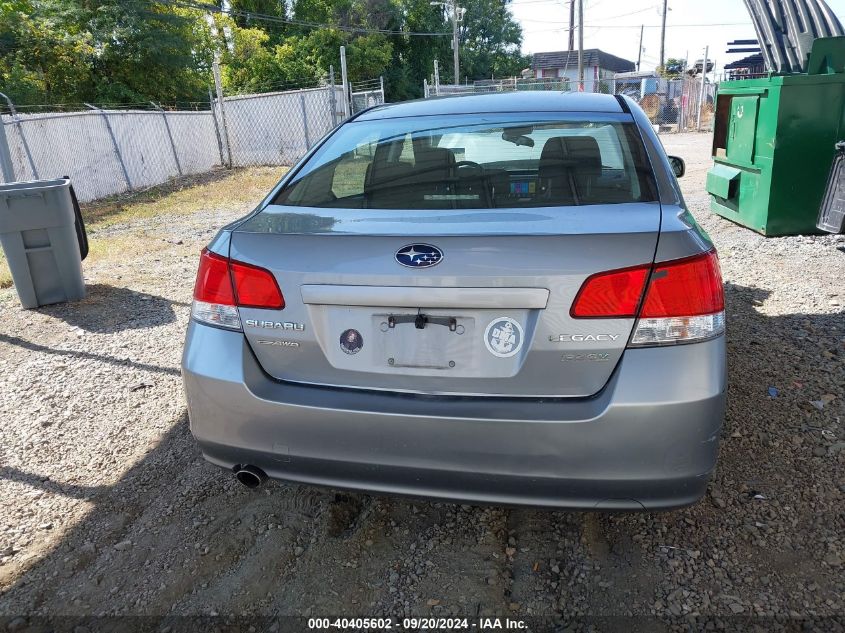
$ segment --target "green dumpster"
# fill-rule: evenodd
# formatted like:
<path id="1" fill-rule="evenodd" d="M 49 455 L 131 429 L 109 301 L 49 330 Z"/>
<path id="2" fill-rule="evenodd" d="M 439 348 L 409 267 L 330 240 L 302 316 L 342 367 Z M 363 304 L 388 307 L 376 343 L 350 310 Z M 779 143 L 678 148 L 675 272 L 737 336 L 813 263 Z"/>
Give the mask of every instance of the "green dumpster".
<path id="1" fill-rule="evenodd" d="M 707 173 L 706 189 L 711 195 L 711 210 L 717 214 L 768 236 L 817 233 L 816 222 L 835 152 L 835 144 L 845 136 L 845 37 L 817 38 L 809 59 L 807 74 L 772 75 L 764 78 L 731 81 L 721 84 L 717 93 L 713 148 L 714 167 Z"/>

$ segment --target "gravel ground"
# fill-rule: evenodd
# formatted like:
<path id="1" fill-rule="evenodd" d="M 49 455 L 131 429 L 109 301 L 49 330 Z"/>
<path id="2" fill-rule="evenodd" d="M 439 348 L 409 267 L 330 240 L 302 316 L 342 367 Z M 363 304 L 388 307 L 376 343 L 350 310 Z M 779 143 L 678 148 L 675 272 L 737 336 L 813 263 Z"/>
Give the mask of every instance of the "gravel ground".
<path id="1" fill-rule="evenodd" d="M 220 225 L 249 208 L 215 209 L 112 226 L 107 231 L 139 246 L 139 255 L 85 265 L 90 296 L 82 303 L 22 311 L 11 290 L 0 291 L 0 610 L 11 629 L 22 630 L 31 616 L 117 614 L 169 616 L 201 614 L 392 615 L 704 615 L 842 616 L 845 612 L 844 528 L 845 462 L 845 236 L 765 238 L 709 214 L 703 186 L 711 140 L 705 135 L 664 136 L 668 151 L 686 157 L 689 172 L 682 182 L 689 205 L 720 249 L 727 296 L 730 390 L 719 465 L 707 497 L 691 508 L 666 513 L 612 515 L 469 506 L 343 493 L 273 482 L 256 492 L 202 460 L 189 434 L 178 365 L 199 249 Z"/>

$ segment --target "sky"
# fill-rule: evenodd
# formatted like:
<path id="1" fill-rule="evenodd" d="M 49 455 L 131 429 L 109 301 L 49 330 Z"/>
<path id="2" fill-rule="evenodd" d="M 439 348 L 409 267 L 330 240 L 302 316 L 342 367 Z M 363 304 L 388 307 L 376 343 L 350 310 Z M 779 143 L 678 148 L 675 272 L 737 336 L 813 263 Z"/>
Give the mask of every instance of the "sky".
<path id="1" fill-rule="evenodd" d="M 742 54 L 726 55 L 727 42 L 737 39 L 755 39 L 756 35 L 743 0 L 669 0 L 666 35 L 666 58 L 684 58 L 688 55 L 691 62 L 703 58 L 705 46 L 710 46 L 709 60 L 715 59 L 718 72 L 725 63 L 742 58 Z M 659 64 L 662 0 L 584 0 L 584 48 L 600 48 L 606 52 L 636 62 L 640 33 L 640 25 L 645 25 L 643 40 L 642 70 L 652 70 Z M 568 45 L 569 0 L 513 0 L 510 6 L 514 16 L 523 26 L 523 53 L 566 50 Z M 845 23 L 845 0 L 827 0 L 827 4 L 841 20 Z"/>

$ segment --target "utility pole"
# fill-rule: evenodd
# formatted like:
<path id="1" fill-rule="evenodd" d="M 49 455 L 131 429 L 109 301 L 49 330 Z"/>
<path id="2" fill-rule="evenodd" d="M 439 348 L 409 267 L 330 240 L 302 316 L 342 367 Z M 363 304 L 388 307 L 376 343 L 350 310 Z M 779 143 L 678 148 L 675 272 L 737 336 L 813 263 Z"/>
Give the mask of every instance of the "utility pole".
<path id="1" fill-rule="evenodd" d="M 641 25 L 641 30 L 639 44 L 638 54 L 637 67 L 637 71 L 640 71 L 642 55 L 643 45 L 644 25 Z"/>
<path id="2" fill-rule="evenodd" d="M 451 15 L 453 31 L 452 38 L 454 73 L 454 85 L 460 85 L 460 70 L 459 47 L 459 25 L 463 20 L 466 9 L 457 5 L 457 0 L 438 1 L 431 1 L 429 4 L 433 6 L 442 6 L 447 8 Z"/>
<path id="3" fill-rule="evenodd" d="M 583 47 L 584 10 L 584 4 L 583 0 L 578 0 L 579 4 L 579 18 L 578 27 L 579 37 L 578 60 L 578 92 L 584 92 L 584 70 Z"/>
<path id="4" fill-rule="evenodd" d="M 705 49 L 702 71 L 701 85 L 698 108 L 697 121 L 697 131 L 700 131 L 701 125 L 702 110 L 704 101 L 705 85 L 707 70 L 707 66 L 709 51 L 709 44 Z"/>
<path id="5" fill-rule="evenodd" d="M 570 0 L 569 25 L 569 31 L 568 50 L 573 51 L 575 47 L 574 45 L 575 37 L 575 4 L 576 0 Z"/>
<path id="6" fill-rule="evenodd" d="M 460 63 L 459 56 L 458 13 L 458 8 L 454 0 L 451 4 L 452 12 L 453 34 L 453 39 L 452 43 L 453 51 L 454 81 L 454 85 L 460 85 Z"/>
<path id="7" fill-rule="evenodd" d="M 662 71 L 665 67 L 665 42 L 666 26 L 668 6 L 668 0 L 663 0 L 663 6 L 662 21 L 661 34 L 660 57 L 660 68 Z"/>

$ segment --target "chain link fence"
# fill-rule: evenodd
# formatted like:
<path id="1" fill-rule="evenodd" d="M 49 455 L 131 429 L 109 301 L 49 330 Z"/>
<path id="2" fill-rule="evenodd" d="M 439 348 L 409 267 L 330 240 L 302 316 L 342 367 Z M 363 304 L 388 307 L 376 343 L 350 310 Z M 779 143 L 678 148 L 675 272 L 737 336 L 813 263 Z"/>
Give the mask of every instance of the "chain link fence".
<path id="1" fill-rule="evenodd" d="M 213 125 L 209 112 L 126 109 L 101 110 L 92 108 L 84 112 L 17 114 L 2 117 L 1 145 L 7 145 L 11 174 L 4 174 L 4 180 L 24 181 L 70 176 L 80 199 L 86 201 L 110 195 L 147 188 L 176 177 L 206 172 L 220 164 Z"/>
<path id="2" fill-rule="evenodd" d="M 670 80 L 654 77 L 645 78 L 614 80 L 614 93 L 628 96 L 637 102 L 660 132 L 712 131 L 717 84 L 707 81 L 702 83 L 701 77 L 688 77 Z"/>
<path id="3" fill-rule="evenodd" d="M 224 97 L 223 101 L 215 100 L 213 110 L 222 138 L 223 160 L 228 167 L 271 165 L 291 165 L 343 118 L 342 104 L 343 92 L 342 87 L 329 84 L 322 87 L 292 91 L 230 96 Z"/>
<path id="4" fill-rule="evenodd" d="M 584 80 L 583 92 L 626 95 L 639 104 L 659 132 L 676 132 L 712 129 L 714 107 L 717 84 L 707 81 L 702 84 L 701 78 L 689 77 L 671 80 L 657 77 L 621 78 L 611 78 Z M 424 81 L 424 93 L 426 98 L 437 96 L 455 96 L 469 94 L 485 94 L 516 91 L 552 91 L 573 92 L 578 91 L 578 82 L 566 77 L 556 78 L 514 78 L 494 80 L 481 80 L 462 85 L 430 84 Z"/>
<path id="5" fill-rule="evenodd" d="M 385 103 L 383 76 L 377 79 L 360 82 L 350 83 L 351 112 L 354 114 L 371 107 Z"/>
<path id="6" fill-rule="evenodd" d="M 88 104 L 76 106 L 73 111 L 20 113 L 10 101 L 0 118 L 0 182 L 11 182 L 70 176 L 80 201 L 85 202 L 112 195 L 142 190 L 179 177 L 204 173 L 216 168 L 267 165 L 291 165 L 322 137 L 343 119 L 343 88 L 330 81 L 316 87 L 259 94 L 233 95 L 194 106 L 191 110 L 162 109 L 154 104 L 129 108 L 100 108 Z"/>

